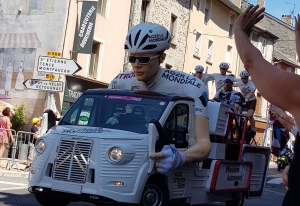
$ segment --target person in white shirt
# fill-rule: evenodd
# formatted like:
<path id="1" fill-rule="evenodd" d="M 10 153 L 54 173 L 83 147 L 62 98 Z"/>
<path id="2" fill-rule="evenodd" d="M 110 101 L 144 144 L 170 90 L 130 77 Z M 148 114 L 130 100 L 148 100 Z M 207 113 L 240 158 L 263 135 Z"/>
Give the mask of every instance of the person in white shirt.
<path id="1" fill-rule="evenodd" d="M 208 80 L 206 81 L 215 81 L 216 92 L 218 91 L 225 86 L 225 81 L 227 76 L 226 73 L 227 72 L 229 68 L 229 64 L 225 62 L 221 62 L 219 66 L 220 70 L 220 73 L 207 74 L 203 75 L 203 78 L 207 78 Z M 238 81 L 236 80 L 238 79 L 234 78 L 234 82 Z"/>
<path id="2" fill-rule="evenodd" d="M 171 35 L 167 29 L 159 24 L 151 23 L 143 23 L 135 26 L 128 32 L 124 46 L 126 51 L 129 52 L 129 61 L 132 65 L 133 71 L 125 72 L 118 75 L 111 83 L 108 88 L 110 89 L 139 90 L 158 92 L 174 93 L 189 96 L 195 99 L 195 113 L 196 143 L 183 152 L 169 145 L 165 145 L 161 151 L 150 155 L 149 157 L 156 160 L 157 171 L 163 174 L 168 174 L 169 172 L 186 163 L 200 162 L 206 159 L 210 153 L 211 147 L 209 133 L 207 103 L 208 105 L 207 89 L 203 81 L 195 77 L 179 71 L 162 68 L 159 66 L 164 60 L 166 56 L 164 51 L 170 48 L 171 42 Z"/>
<path id="3" fill-rule="evenodd" d="M 197 65 L 195 68 L 195 76 L 200 79 L 205 83 L 206 86 L 208 81 L 209 81 L 209 77 L 208 76 L 204 76 L 203 74 L 204 70 L 204 67 L 200 65 Z"/>
<path id="4" fill-rule="evenodd" d="M 225 82 L 225 86 L 218 91 L 213 99 L 213 101 L 217 101 L 231 106 L 230 107 L 231 111 L 235 112 L 236 114 L 238 111 L 238 104 L 236 104 L 236 102 L 240 102 L 240 98 L 238 92 L 234 91 L 232 85 L 233 87 L 233 84 L 234 78 L 230 76 L 227 76 Z"/>
<path id="5" fill-rule="evenodd" d="M 253 82 L 249 80 L 249 78 L 250 74 L 245 70 L 244 70 L 240 72 L 240 76 L 241 80 L 238 80 L 234 85 L 235 87 L 239 87 L 239 88 L 245 99 L 247 108 L 247 113 L 251 127 L 251 129 L 254 133 L 255 135 L 256 131 L 255 124 L 255 120 L 253 116 L 255 111 L 256 105 L 256 98 L 255 94 L 256 88 Z"/>

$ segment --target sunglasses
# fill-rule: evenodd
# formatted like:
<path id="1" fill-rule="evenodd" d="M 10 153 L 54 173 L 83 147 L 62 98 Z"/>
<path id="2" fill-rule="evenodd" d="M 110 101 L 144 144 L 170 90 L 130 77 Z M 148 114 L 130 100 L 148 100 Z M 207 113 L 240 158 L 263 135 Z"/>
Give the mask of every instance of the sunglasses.
<path id="1" fill-rule="evenodd" d="M 202 74 L 202 72 L 195 72 L 198 74 Z"/>
<path id="2" fill-rule="evenodd" d="M 139 57 L 133 56 L 129 56 L 129 62 L 131 63 L 135 63 L 137 59 L 140 65 L 141 64 L 146 64 L 150 63 L 151 60 L 156 58 L 160 56 L 161 55 L 158 55 L 154 56 L 137 56 Z"/>
<path id="3" fill-rule="evenodd" d="M 232 83 L 232 81 L 225 81 L 225 83 Z"/>
<path id="4" fill-rule="evenodd" d="M 219 68 L 222 70 L 227 70 L 227 68 Z"/>
<path id="5" fill-rule="evenodd" d="M 249 78 L 240 78 L 243 80 L 247 80 Z"/>

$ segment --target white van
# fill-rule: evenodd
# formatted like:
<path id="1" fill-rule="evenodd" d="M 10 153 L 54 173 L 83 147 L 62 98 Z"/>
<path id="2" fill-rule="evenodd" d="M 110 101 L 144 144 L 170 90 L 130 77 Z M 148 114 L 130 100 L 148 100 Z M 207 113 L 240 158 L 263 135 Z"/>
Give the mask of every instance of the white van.
<path id="1" fill-rule="evenodd" d="M 128 203 L 149 206 L 167 205 L 168 203 L 183 202 L 193 205 L 198 204 L 224 201 L 228 205 L 242 206 L 245 198 L 260 197 L 263 193 L 268 167 L 270 152 L 269 148 L 247 145 L 242 143 L 235 146 L 236 155 L 236 159 L 228 159 L 226 154 L 231 152 L 226 144 L 213 142 L 210 156 L 203 162 L 196 164 L 188 164 L 176 169 L 167 176 L 157 173 L 154 160 L 148 158 L 149 154 L 160 150 L 166 144 L 171 144 L 183 151 L 192 145 L 195 140 L 195 127 L 194 100 L 189 97 L 173 94 L 156 93 L 141 91 L 130 91 L 108 90 L 88 90 L 76 101 L 64 116 L 56 127 L 52 128 L 36 142 L 37 155 L 32 164 L 29 177 L 29 191 L 34 194 L 38 202 L 42 205 L 65 205 L 73 201 L 83 201 L 101 205 L 108 203 Z M 209 113 L 210 135 L 225 139 L 228 123 L 227 106 L 216 102 L 209 102 L 208 107 Z"/>

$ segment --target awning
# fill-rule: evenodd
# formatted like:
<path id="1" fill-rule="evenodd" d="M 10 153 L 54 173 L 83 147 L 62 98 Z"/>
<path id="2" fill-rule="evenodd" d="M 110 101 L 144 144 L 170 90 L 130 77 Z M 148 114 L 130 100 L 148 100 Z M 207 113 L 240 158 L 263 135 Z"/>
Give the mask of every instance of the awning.
<path id="1" fill-rule="evenodd" d="M 26 33 L 10 34 L 6 34 L 0 33 L 0 48 L 41 48 L 41 43 L 37 35 L 37 33 Z"/>
<path id="2" fill-rule="evenodd" d="M 4 108 L 8 107 L 12 109 L 11 111 L 13 114 L 14 116 L 15 112 L 14 110 L 16 109 L 14 106 L 7 102 L 1 101 L 0 102 L 0 117 L 2 114 L 2 112 Z"/>

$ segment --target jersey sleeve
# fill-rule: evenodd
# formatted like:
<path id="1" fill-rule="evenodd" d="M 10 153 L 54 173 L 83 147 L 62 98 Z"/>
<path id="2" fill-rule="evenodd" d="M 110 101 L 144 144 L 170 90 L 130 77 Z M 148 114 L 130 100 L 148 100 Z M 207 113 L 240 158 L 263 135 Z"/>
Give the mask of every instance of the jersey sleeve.
<path id="1" fill-rule="evenodd" d="M 215 75 L 213 74 L 203 74 L 203 76 L 201 76 L 207 80 L 207 81 L 211 81 L 215 80 Z"/>
<path id="2" fill-rule="evenodd" d="M 249 81 L 249 86 L 252 92 L 253 92 L 257 89 L 256 88 L 253 82 L 251 81 Z"/>
<path id="3" fill-rule="evenodd" d="M 219 99 L 219 96 L 220 90 L 218 90 L 215 95 L 214 98 Z"/>
<path id="4" fill-rule="evenodd" d="M 208 103 L 208 92 L 207 88 L 203 83 L 202 81 L 198 81 L 201 82 L 201 86 L 200 88 L 196 87 L 193 87 L 193 91 L 189 91 L 190 94 L 193 94 L 192 98 L 193 97 L 195 101 L 195 115 L 198 116 L 203 116 L 207 118 L 208 118 L 208 113 L 207 109 Z"/>

